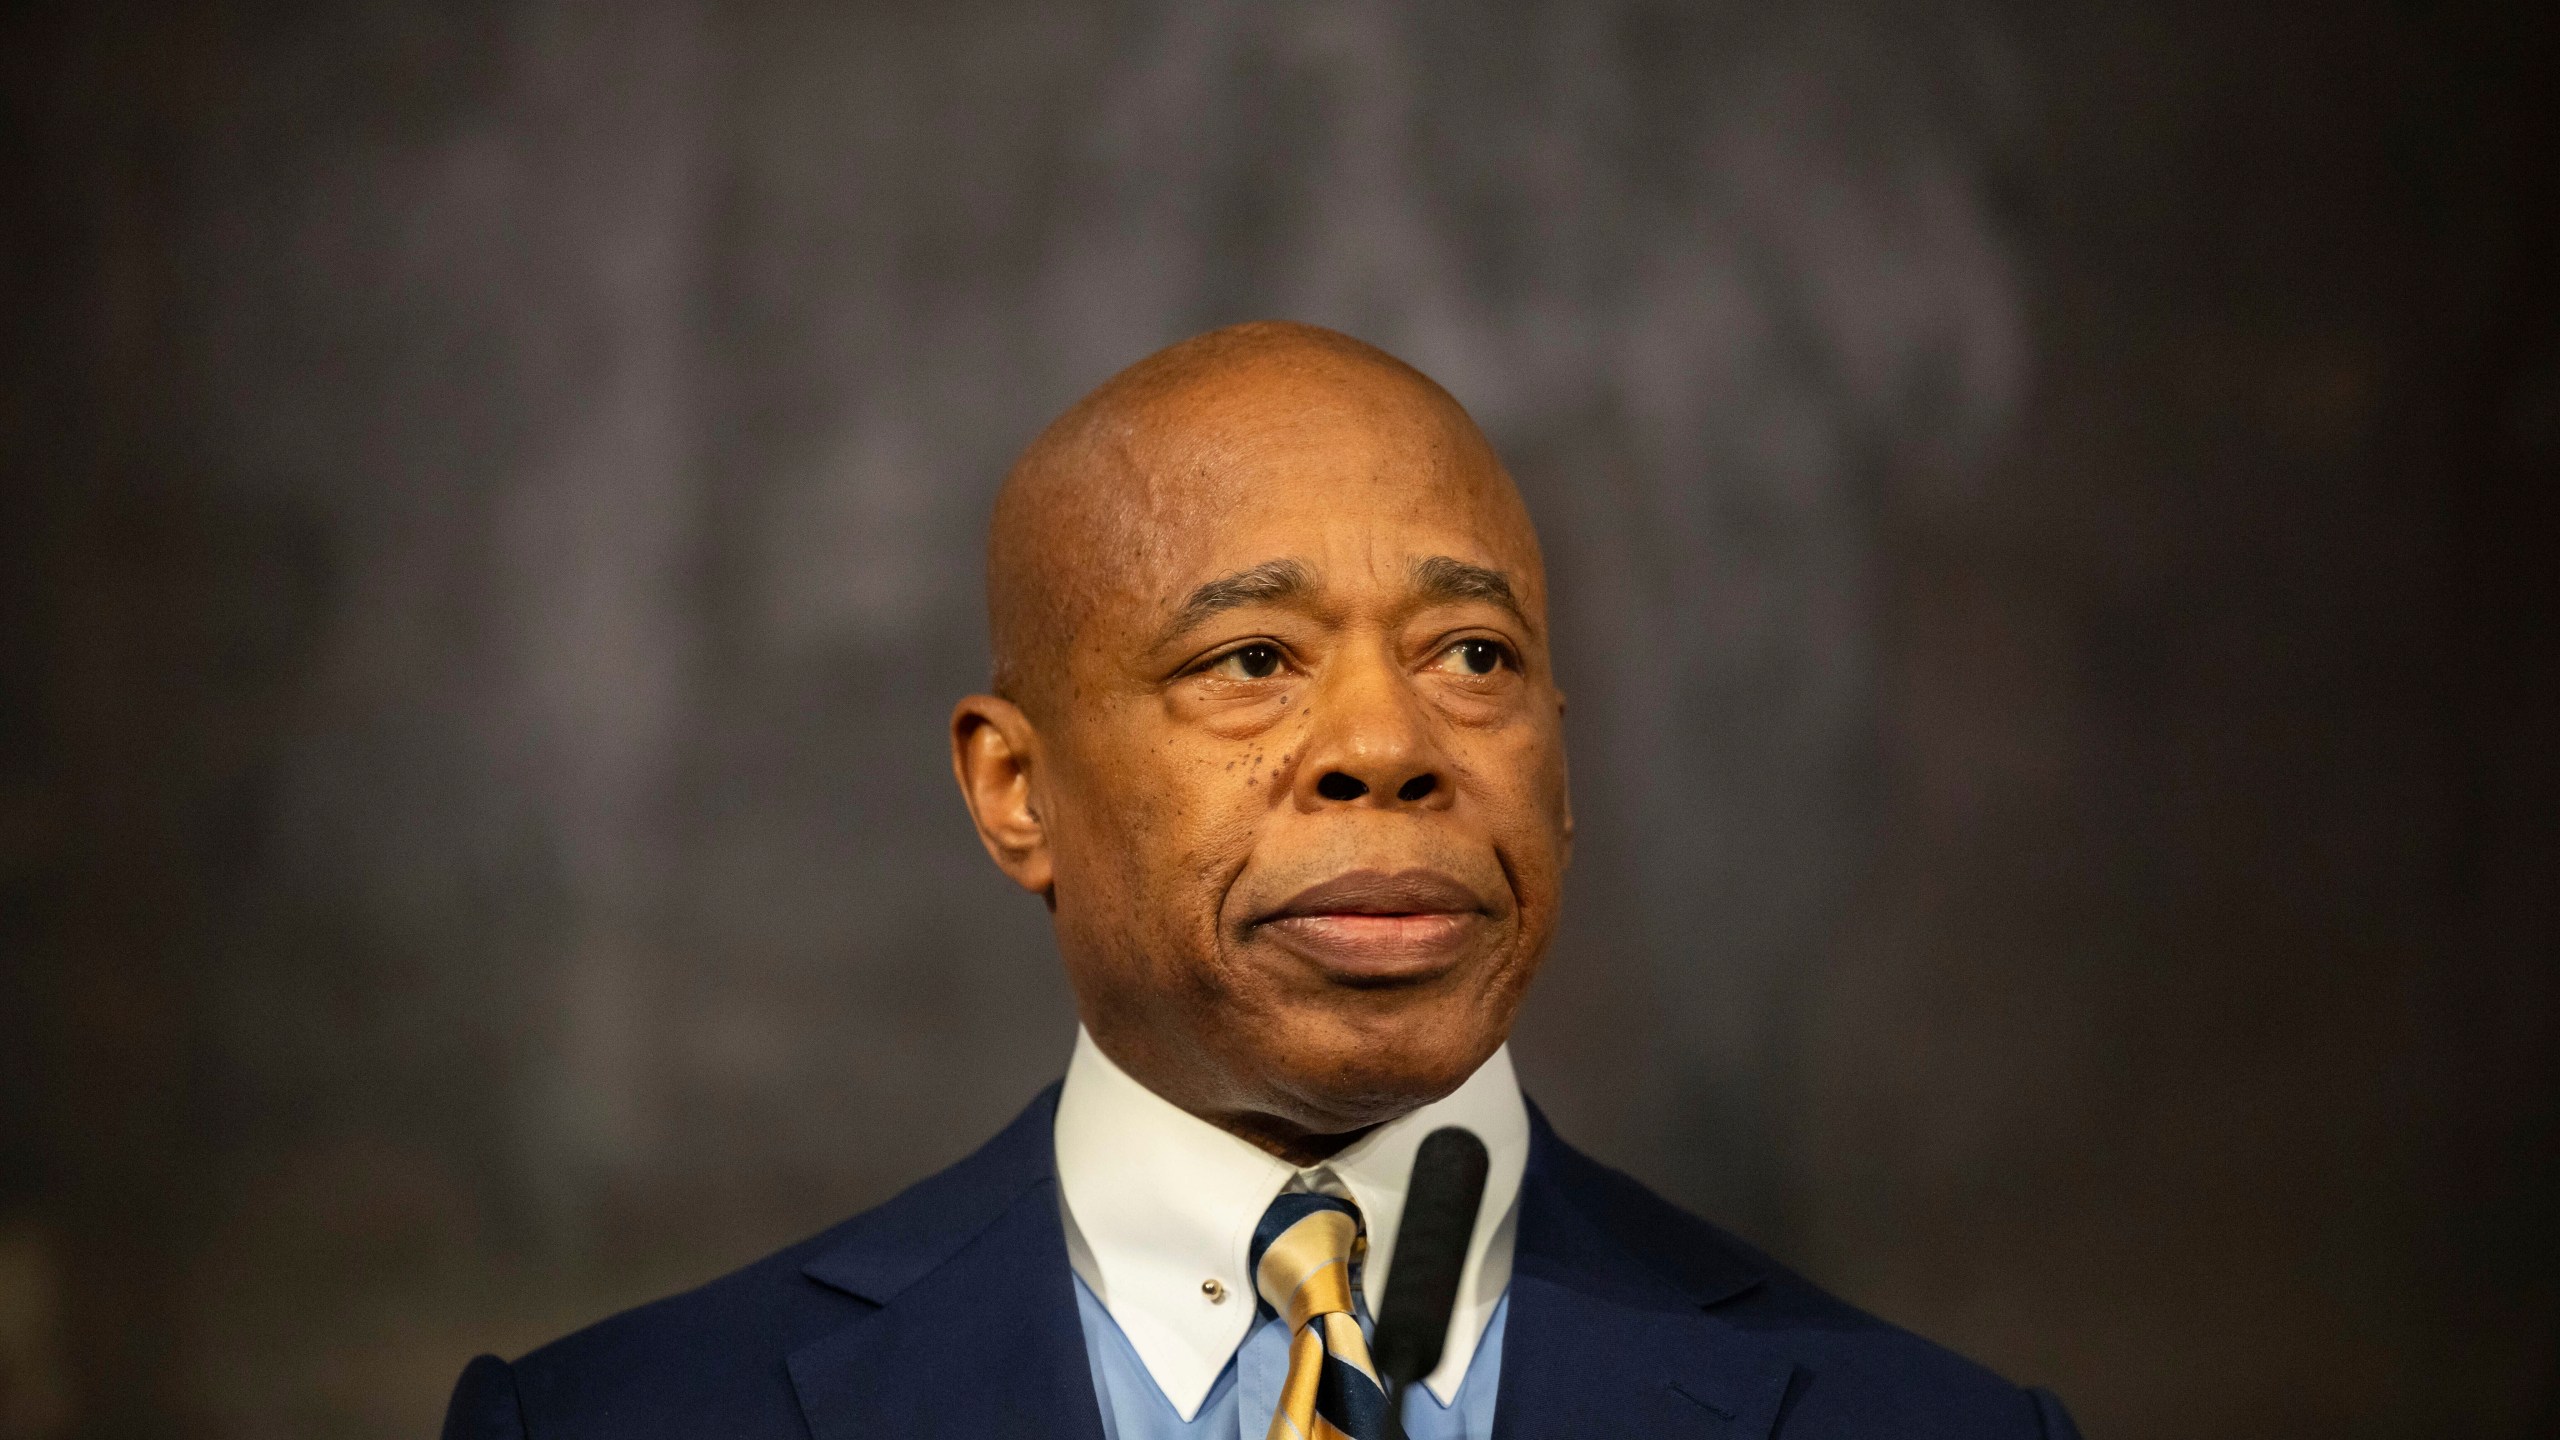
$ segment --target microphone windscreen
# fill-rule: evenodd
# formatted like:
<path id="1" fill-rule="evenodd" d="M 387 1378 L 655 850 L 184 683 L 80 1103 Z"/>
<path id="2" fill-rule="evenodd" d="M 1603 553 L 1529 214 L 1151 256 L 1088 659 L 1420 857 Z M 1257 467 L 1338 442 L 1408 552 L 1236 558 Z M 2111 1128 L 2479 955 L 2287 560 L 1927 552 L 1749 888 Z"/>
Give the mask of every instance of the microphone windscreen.
<path id="1" fill-rule="evenodd" d="M 1440 1362 L 1454 1301 L 1489 1170 L 1489 1156 L 1481 1140 L 1466 1128 L 1444 1127 L 1427 1136 L 1419 1147 L 1395 1244 L 1371 1354 L 1383 1377 L 1398 1388 L 1431 1372 Z"/>

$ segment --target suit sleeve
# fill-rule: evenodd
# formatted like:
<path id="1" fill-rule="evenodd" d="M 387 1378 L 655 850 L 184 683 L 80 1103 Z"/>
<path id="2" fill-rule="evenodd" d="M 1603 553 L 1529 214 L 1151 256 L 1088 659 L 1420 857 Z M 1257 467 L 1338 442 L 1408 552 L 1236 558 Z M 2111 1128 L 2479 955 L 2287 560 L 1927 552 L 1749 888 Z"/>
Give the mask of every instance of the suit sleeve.
<path id="1" fill-rule="evenodd" d="M 469 1362 L 458 1381 L 449 1402 L 441 1440 L 527 1440 L 513 1369 L 497 1356 L 484 1354 Z"/>
<path id="2" fill-rule="evenodd" d="M 2026 1393 L 2033 1405 L 2040 1424 L 2043 1440 L 2081 1440 L 2080 1432 L 2059 1399 L 2050 1391 L 2040 1388 L 2029 1388 Z"/>

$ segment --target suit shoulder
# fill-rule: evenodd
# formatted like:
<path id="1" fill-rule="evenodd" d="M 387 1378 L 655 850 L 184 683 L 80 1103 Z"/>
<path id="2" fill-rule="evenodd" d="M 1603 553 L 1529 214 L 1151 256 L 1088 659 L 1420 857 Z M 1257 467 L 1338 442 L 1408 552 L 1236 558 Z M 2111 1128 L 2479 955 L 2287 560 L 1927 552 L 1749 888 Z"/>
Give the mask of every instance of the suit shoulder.
<path id="1" fill-rule="evenodd" d="M 784 1366 L 791 1351 L 870 1308 L 807 1278 L 800 1268 L 855 1219 L 700 1286 L 615 1314 L 526 1354 L 511 1366 L 526 1432 L 534 1437 L 703 1433 L 699 1422 L 716 1416 L 724 1433 L 757 1434 L 738 1422 L 763 1413 L 783 1423 L 773 1433 L 786 1434 L 798 1418 Z"/>
<path id="2" fill-rule="evenodd" d="M 877 1206 L 694 1289 L 621 1312 L 527 1354 L 511 1366 L 526 1431 L 534 1440 L 581 1436 L 731 1435 L 800 1434 L 801 1423 L 787 1367 L 792 1352 L 877 1309 L 894 1292 L 932 1269 L 1045 1173 L 1045 1129 L 1052 1091 L 978 1152 Z"/>
<path id="3" fill-rule="evenodd" d="M 1794 1434 L 1854 1434 L 2071 1436 L 2068 1419 L 2049 1395 L 2022 1389 L 1985 1366 L 1845 1301 L 1740 1238 L 1666 1200 L 1640 1182 L 1555 1140 L 1549 1159 L 1550 1174 L 1592 1224 L 1632 1261 L 1688 1295 L 1716 1320 L 1774 1347 L 1798 1365 L 1800 1386 L 1789 1395 Z"/>
<path id="4" fill-rule="evenodd" d="M 1854 1306 L 1774 1262 L 1765 1283 L 1714 1312 L 1737 1329 L 1776 1340 L 1811 1380 L 1799 1398 L 1808 1434 L 1833 1429 L 1809 1423 L 1817 1416 L 1847 1420 L 1839 1433 L 1907 1435 L 2069 1437 L 2069 1430 L 2052 1431 L 2045 1414 L 2059 1406 L 1956 1351 Z"/>

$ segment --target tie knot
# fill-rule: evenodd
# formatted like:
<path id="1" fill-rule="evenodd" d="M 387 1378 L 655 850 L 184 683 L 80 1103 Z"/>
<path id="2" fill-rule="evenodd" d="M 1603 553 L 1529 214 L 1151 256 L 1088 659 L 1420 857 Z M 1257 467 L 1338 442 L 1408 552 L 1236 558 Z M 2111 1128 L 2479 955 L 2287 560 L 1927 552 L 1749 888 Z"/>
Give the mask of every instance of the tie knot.
<path id="1" fill-rule="evenodd" d="M 1330 1313 L 1353 1314 L 1350 1266 L 1360 1233 L 1359 1210 L 1346 1200 L 1318 1194 L 1300 1193 L 1279 1196 L 1266 1212 L 1254 1236 L 1248 1265 L 1260 1296 L 1296 1331 L 1318 1316 Z"/>

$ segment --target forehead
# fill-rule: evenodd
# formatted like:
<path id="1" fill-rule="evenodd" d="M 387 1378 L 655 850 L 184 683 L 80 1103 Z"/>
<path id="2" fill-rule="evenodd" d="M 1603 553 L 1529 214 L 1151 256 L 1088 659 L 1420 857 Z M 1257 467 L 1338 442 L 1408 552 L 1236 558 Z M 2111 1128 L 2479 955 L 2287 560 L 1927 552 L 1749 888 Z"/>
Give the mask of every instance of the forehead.
<path id="1" fill-rule="evenodd" d="M 1405 375 L 1356 368 L 1217 377 L 1160 399 L 1135 433 L 1145 437 L 1131 452 L 1134 473 L 1125 597 L 1147 608 L 1169 603 L 1202 579 L 1286 556 L 1307 562 L 1327 585 L 1403 579 L 1414 559 L 1441 554 L 1517 573 L 1525 592 L 1536 590 L 1537 546 L 1511 482 L 1473 425 L 1444 395 Z"/>

